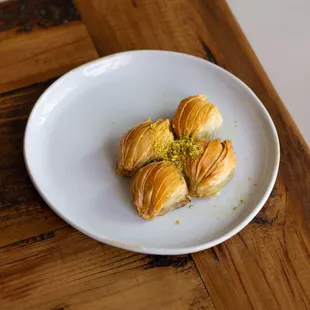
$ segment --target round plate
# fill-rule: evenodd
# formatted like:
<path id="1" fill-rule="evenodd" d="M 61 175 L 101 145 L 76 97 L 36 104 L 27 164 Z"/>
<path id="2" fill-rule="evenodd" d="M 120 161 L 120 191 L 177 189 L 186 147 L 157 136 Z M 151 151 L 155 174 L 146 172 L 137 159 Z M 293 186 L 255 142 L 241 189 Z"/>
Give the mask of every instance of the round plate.
<path id="1" fill-rule="evenodd" d="M 27 125 L 24 144 L 25 159 L 31 178 L 42 197 L 55 212 L 75 228 L 95 239 L 114 246 L 143 253 L 162 254 L 179 254 L 199 251 L 216 245 L 231 237 L 249 223 L 265 203 L 275 182 L 279 163 L 279 143 L 275 127 L 265 108 L 253 92 L 236 77 L 217 66 L 202 59 L 179 53 L 160 51 L 136 51 L 112 55 L 84 65 L 68 73 L 51 85 L 40 98 L 33 109 Z M 232 139 L 237 159 L 235 176 L 216 198 L 192 200 L 192 210 L 186 206 L 150 221 L 140 219 L 132 202 L 128 179 L 116 176 L 114 171 L 117 145 L 122 135 L 134 125 L 148 118 L 171 118 L 181 99 L 200 93 L 206 94 L 211 102 L 220 109 L 224 122 L 217 134 L 222 140 Z M 175 224 L 178 219 L 182 224 Z"/>

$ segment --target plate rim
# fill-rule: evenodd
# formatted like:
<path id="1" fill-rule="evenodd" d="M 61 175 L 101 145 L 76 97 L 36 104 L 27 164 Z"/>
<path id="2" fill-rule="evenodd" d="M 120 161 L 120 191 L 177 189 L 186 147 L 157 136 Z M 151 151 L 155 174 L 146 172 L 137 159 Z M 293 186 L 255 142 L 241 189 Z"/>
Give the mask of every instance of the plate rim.
<path id="1" fill-rule="evenodd" d="M 50 208 L 62 219 L 71 226 L 91 238 L 103 243 L 126 250 L 132 251 L 145 254 L 162 255 L 177 255 L 193 253 L 208 249 L 221 243 L 229 239 L 235 235 L 248 225 L 262 208 L 268 199 L 276 181 L 278 173 L 280 160 L 280 144 L 278 134 L 276 128 L 272 119 L 266 108 L 251 88 L 236 76 L 223 68 L 205 59 L 184 53 L 162 50 L 135 50 L 116 53 L 99 58 L 81 65 L 71 70 L 56 80 L 42 93 L 33 106 L 28 118 L 24 133 L 23 146 L 23 153 L 26 169 L 31 180 L 35 188 L 41 197 Z M 256 205 L 248 215 L 238 224 L 221 236 L 211 241 L 198 244 L 200 245 L 173 248 L 157 247 L 149 247 L 138 245 L 125 243 L 108 238 L 100 237 L 90 232 L 85 230 L 77 224 L 73 222 L 67 217 L 59 212 L 43 192 L 31 171 L 29 160 L 30 156 L 27 150 L 28 142 L 30 138 L 29 130 L 36 110 L 46 94 L 54 87 L 76 71 L 78 71 L 95 63 L 99 63 L 114 57 L 119 57 L 130 54 L 140 54 L 158 54 L 175 55 L 180 57 L 191 58 L 202 63 L 206 63 L 225 74 L 236 81 L 250 93 L 255 99 L 270 126 L 272 135 L 271 139 L 275 145 L 276 152 L 270 181 L 264 194 Z"/>

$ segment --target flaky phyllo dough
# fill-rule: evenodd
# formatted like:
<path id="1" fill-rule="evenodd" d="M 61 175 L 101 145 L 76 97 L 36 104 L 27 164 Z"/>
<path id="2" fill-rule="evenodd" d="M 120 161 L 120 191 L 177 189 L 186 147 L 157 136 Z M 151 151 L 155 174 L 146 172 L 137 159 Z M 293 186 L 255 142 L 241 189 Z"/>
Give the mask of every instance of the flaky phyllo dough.
<path id="1" fill-rule="evenodd" d="M 217 107 L 207 101 L 207 97 L 204 95 L 196 95 L 183 99 L 180 103 L 177 109 L 173 118 L 172 123 L 173 129 L 177 137 L 179 138 L 185 135 L 193 138 L 202 139 L 207 139 L 211 138 L 214 133 L 221 125 L 223 121 L 222 117 Z"/>
<path id="2" fill-rule="evenodd" d="M 236 165 L 236 160 L 231 141 L 227 140 L 222 143 L 220 139 L 210 140 L 215 131 L 220 127 L 223 121 L 218 108 L 208 102 L 205 95 L 198 95 L 182 99 L 170 125 L 170 120 L 160 119 L 154 122 L 148 119 L 129 130 L 122 138 L 118 150 L 116 172 L 121 175 L 132 177 L 131 184 L 131 190 L 133 194 L 133 201 L 138 210 L 140 216 L 145 220 L 149 220 L 185 205 L 190 201 L 190 196 L 201 198 L 216 195 L 221 189 L 233 176 Z"/>
<path id="3" fill-rule="evenodd" d="M 200 156 L 194 159 L 189 159 L 185 165 L 184 171 L 189 181 L 189 191 L 191 196 L 199 197 L 207 197 L 216 195 L 221 189 L 231 178 L 233 176 L 236 165 L 236 160 L 231 141 L 227 140 L 223 142 L 218 138 L 218 139 L 211 141 L 200 140 L 199 143 L 203 146 L 204 150 Z"/>
<path id="4" fill-rule="evenodd" d="M 161 140 L 162 145 L 166 146 L 173 142 L 174 138 L 172 133 L 170 130 L 170 121 L 161 119 L 160 119 L 153 123 L 151 119 L 148 119 L 134 127 L 125 134 L 121 140 L 117 156 L 117 163 L 116 172 L 121 175 L 126 176 L 131 176 L 140 168 L 147 163 L 158 159 L 155 152 L 154 145 L 155 141 Z"/>
<path id="5" fill-rule="evenodd" d="M 131 181 L 131 190 L 133 194 L 133 199 L 140 216 L 144 219 L 149 220 L 159 215 L 163 215 L 172 210 L 185 205 L 190 201 L 190 197 L 188 195 L 188 189 L 184 177 L 171 162 L 163 161 L 159 162 L 150 163 L 138 171 Z"/>

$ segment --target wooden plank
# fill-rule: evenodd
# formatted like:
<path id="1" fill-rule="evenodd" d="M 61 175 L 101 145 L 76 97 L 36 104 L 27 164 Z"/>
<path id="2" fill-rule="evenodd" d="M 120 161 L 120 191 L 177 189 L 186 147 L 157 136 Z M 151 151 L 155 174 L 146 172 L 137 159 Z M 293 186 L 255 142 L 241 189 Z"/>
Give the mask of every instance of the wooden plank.
<path id="1" fill-rule="evenodd" d="M 17 33 L 14 29 L 4 33 L 0 33 L 0 93 L 29 85 L 61 75 L 67 72 L 77 66 L 97 58 L 97 54 L 88 35 L 86 28 L 81 22 L 74 22 L 65 25 L 48 29 L 40 29 L 30 32 Z"/>
<path id="2" fill-rule="evenodd" d="M 0 95 L 0 197 L 0 247 L 15 242 L 22 240 L 26 243 L 27 239 L 51 231 L 56 228 L 65 226 L 67 225 L 46 206 L 32 185 L 25 167 L 23 157 L 23 139 L 27 118 L 35 102 L 45 89 L 49 86 L 51 82 L 47 82 L 8 93 Z"/>
<path id="3" fill-rule="evenodd" d="M 136 309 L 178 309 L 214 309 L 212 304 L 190 256 L 177 257 L 173 258 L 150 256 L 129 252 L 101 244 L 84 236 L 70 227 L 57 230 L 46 240 L 29 244 L 25 247 L 21 244 L 7 247 L 0 249 L 0 282 L 1 286 L 0 295 L 1 309 L 93 309 Z"/>
<path id="4" fill-rule="evenodd" d="M 264 208 L 251 224 L 238 235 L 225 243 L 210 250 L 199 253 L 193 256 L 199 270 L 216 308 L 221 309 L 229 308 L 234 309 L 246 308 L 265 309 L 305 309 L 310 303 L 310 273 L 309 269 L 310 249 L 309 233 L 310 229 L 310 154 L 309 149 L 251 49 L 224 0 L 213 1 L 163 0 L 134 0 L 106 1 L 92 0 L 88 1 L 76 0 L 80 13 L 100 55 L 131 49 L 161 49 L 176 50 L 196 55 L 211 60 L 235 74 L 249 85 L 263 102 L 274 120 L 281 141 L 281 164 L 278 178 L 271 197 Z"/>
<path id="5" fill-rule="evenodd" d="M 204 58 L 212 59 L 212 54 L 210 50 L 206 51 L 206 47 L 204 43 L 210 39 L 210 33 L 205 28 L 202 20 L 195 10 L 190 1 L 184 0 L 172 0 L 168 1 L 160 0 L 123 0 L 117 1 L 109 0 L 99 1 L 93 0 L 89 1 L 81 0 L 75 0 L 76 4 L 98 51 L 101 56 L 122 51 L 138 49 L 161 49 L 178 51 L 195 55 Z"/>

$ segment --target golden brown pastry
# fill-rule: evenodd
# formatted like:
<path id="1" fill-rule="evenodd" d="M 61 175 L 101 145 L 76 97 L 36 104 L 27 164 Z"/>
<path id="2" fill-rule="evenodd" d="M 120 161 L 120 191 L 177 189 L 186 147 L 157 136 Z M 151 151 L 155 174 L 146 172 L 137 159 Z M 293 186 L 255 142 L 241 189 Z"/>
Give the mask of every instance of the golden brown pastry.
<path id="1" fill-rule="evenodd" d="M 157 162 L 151 163 L 139 170 L 133 178 L 131 182 L 131 190 L 133 193 L 133 201 L 136 206 L 141 217 L 146 220 L 150 220 L 157 216 L 163 215 L 177 208 L 185 205 L 190 201 L 190 197 L 188 195 L 188 189 L 184 177 L 173 164 L 167 161 Z"/>
<path id="2" fill-rule="evenodd" d="M 117 156 L 117 163 L 116 172 L 121 175 L 130 176 L 138 169 L 150 161 L 158 159 L 156 157 L 154 146 L 154 142 L 160 139 L 160 143 L 165 147 L 172 143 L 174 139 L 171 131 L 170 130 L 170 122 L 167 118 L 166 120 L 160 119 L 153 123 L 151 119 L 148 119 L 134 127 L 125 134 L 121 140 Z"/>
<path id="3" fill-rule="evenodd" d="M 220 127 L 223 121 L 222 117 L 217 107 L 207 101 L 207 97 L 204 95 L 196 95 L 183 99 L 180 103 L 176 111 L 172 122 L 172 126 L 177 137 L 187 136 L 199 139 L 210 139 L 215 131 Z"/>
<path id="4" fill-rule="evenodd" d="M 236 165 L 236 158 L 233 149 L 232 143 L 229 139 L 221 143 L 220 138 L 209 142 L 204 140 L 199 141 L 204 148 L 204 152 L 196 159 L 189 159 L 185 165 L 184 171 L 189 180 L 189 189 L 190 195 L 197 197 L 207 197 L 216 195 L 220 190 L 231 178 L 233 176 Z"/>

